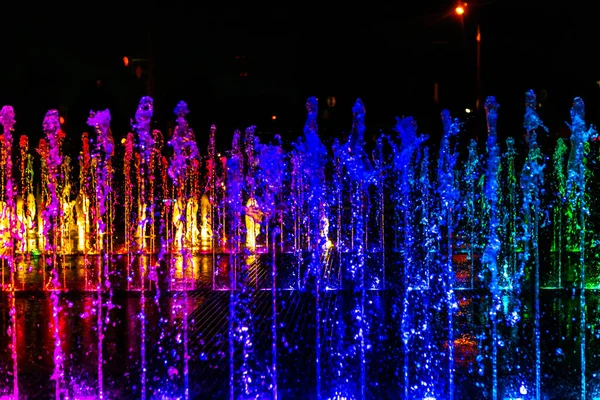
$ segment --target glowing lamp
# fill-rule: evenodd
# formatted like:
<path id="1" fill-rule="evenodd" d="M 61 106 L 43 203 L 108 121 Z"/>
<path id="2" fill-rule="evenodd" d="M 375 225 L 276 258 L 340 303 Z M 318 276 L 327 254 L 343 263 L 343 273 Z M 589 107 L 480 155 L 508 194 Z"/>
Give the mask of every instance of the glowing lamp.
<path id="1" fill-rule="evenodd" d="M 465 12 L 465 8 L 462 6 L 457 6 L 455 9 L 455 13 L 460 16 L 462 16 Z"/>
<path id="2" fill-rule="evenodd" d="M 274 121 L 277 119 L 276 115 L 272 115 L 271 119 Z"/>
<path id="3" fill-rule="evenodd" d="M 65 121 L 63 117 L 61 115 L 59 118 L 59 121 L 61 125 L 65 123 Z"/>
<path id="4" fill-rule="evenodd" d="M 127 67 L 129 64 L 129 58 L 126 56 L 124 56 L 123 59 L 124 66 Z"/>

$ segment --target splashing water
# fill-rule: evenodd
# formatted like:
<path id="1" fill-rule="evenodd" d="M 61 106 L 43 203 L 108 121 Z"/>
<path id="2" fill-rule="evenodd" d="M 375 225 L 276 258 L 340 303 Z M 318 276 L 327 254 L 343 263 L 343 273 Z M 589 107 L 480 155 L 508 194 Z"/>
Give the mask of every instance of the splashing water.
<path id="1" fill-rule="evenodd" d="M 189 384 L 188 321 L 188 272 L 190 268 L 190 254 L 188 250 L 191 245 L 184 240 L 188 237 L 188 230 L 195 228 L 188 223 L 192 219 L 192 215 L 188 215 L 189 205 L 195 201 L 194 193 L 185 186 L 189 177 L 190 164 L 199 158 L 199 154 L 192 131 L 189 128 L 185 117 L 189 112 L 187 105 L 184 101 L 178 103 L 174 111 L 177 117 L 177 125 L 172 138 L 169 142 L 174 151 L 168 173 L 172 180 L 177 201 L 174 206 L 180 209 L 178 219 L 173 223 L 181 227 L 180 234 L 176 235 L 176 248 L 180 249 L 182 264 L 183 284 L 181 288 L 182 292 L 182 311 L 183 357 L 183 383 L 184 399 L 189 399 Z"/>
<path id="2" fill-rule="evenodd" d="M 57 400 L 61 398 L 64 388 L 64 356 L 62 350 L 62 342 L 59 330 L 59 314 L 61 310 L 59 303 L 59 297 L 60 284 L 58 268 L 58 247 L 60 231 L 59 222 L 62 216 L 62 210 L 58 196 L 58 186 L 61 178 L 59 169 L 63 161 L 60 146 L 64 134 L 60 129 L 59 115 L 57 110 L 49 110 L 44 118 L 43 129 L 46 135 L 47 147 L 45 157 L 48 174 L 47 179 L 47 189 L 49 196 L 46 206 L 42 213 L 44 224 L 44 237 L 49 238 L 45 241 L 45 251 L 53 256 L 47 258 L 52 270 L 52 275 L 50 285 L 52 289 L 51 293 L 54 336 L 54 369 L 52 378 L 55 382 L 55 395 Z"/>
<path id="3" fill-rule="evenodd" d="M 529 246 L 534 259 L 534 307 L 535 311 L 534 324 L 535 358 L 534 386 L 536 399 L 541 399 L 541 376 L 540 343 L 540 314 L 539 291 L 540 273 L 539 236 L 541 207 L 539 190 L 543 187 L 543 170 L 545 166 L 541 152 L 536 139 L 538 128 L 547 129 L 542 123 L 535 110 L 537 102 L 533 91 L 529 90 L 526 94 L 526 108 L 524 125 L 526 132 L 529 151 L 521 176 L 521 188 L 523 192 L 523 204 L 522 204 L 524 219 L 522 226 L 524 230 L 523 258 L 517 278 L 519 281 L 524 274 L 524 268 L 530 257 Z M 533 210 L 533 218 L 530 216 Z"/>
<path id="4" fill-rule="evenodd" d="M 443 133 L 438 164 L 438 178 L 439 184 L 438 191 L 441 206 L 438 217 L 440 228 L 445 228 L 445 235 L 447 239 L 446 250 L 447 254 L 441 262 L 442 266 L 442 291 L 447 308 L 448 340 L 448 387 L 447 391 L 449 400 L 453 400 L 454 388 L 454 321 L 453 314 L 458 307 L 454 293 L 453 239 L 455 228 L 455 215 L 456 203 L 459 197 L 459 192 L 455 177 L 455 168 L 458 155 L 455 148 L 451 143 L 452 138 L 459 133 L 459 121 L 452 119 L 448 110 L 442 112 Z M 441 241 L 440 235 L 437 241 Z"/>
<path id="5" fill-rule="evenodd" d="M 146 359 L 146 318 L 145 279 L 146 276 L 145 265 L 142 261 L 146 246 L 146 237 L 149 209 L 153 206 L 146 203 L 146 194 L 145 189 L 149 184 L 151 171 L 147 171 L 146 167 L 150 162 L 154 140 L 150 132 L 150 124 L 153 112 L 153 100 L 149 97 L 143 97 L 138 106 L 135 117 L 136 121 L 132 125 L 138 136 L 138 146 L 140 157 L 139 182 L 140 202 L 141 200 L 140 214 L 138 222 L 139 230 L 139 249 L 140 268 L 139 272 L 140 286 L 140 310 L 139 314 L 140 328 L 140 361 L 141 373 L 140 378 L 141 382 L 141 399 L 146 400 L 146 374 L 147 370 Z"/>
<path id="6" fill-rule="evenodd" d="M 497 143 L 497 133 L 496 128 L 499 106 L 494 97 L 490 96 L 486 99 L 485 106 L 488 127 L 487 152 L 488 159 L 486 168 L 485 197 L 487 201 L 486 207 L 488 224 L 487 242 L 483 254 L 482 261 L 490 274 L 491 309 L 489 313 L 492 326 L 491 332 L 492 348 L 492 399 L 497 400 L 498 396 L 498 316 L 501 306 L 501 296 L 498 283 L 498 269 L 497 260 L 499 249 L 499 241 L 498 234 L 499 224 L 497 212 L 500 163 L 500 152 Z"/>
<path id="7" fill-rule="evenodd" d="M 21 229 L 17 229 L 17 212 L 15 198 L 17 192 L 14 186 L 12 172 L 13 165 L 11 152 L 13 145 L 13 140 L 12 136 L 14 128 L 15 120 L 14 109 L 10 106 L 4 106 L 0 111 L 0 122 L 4 129 L 2 137 L 3 137 L 4 157 L 3 162 L 6 173 L 4 178 L 5 186 L 5 194 L 6 208 L 2 211 L 8 215 L 8 234 L 14 237 L 19 241 L 26 240 L 26 236 L 24 237 Z M 9 268 L 10 278 L 9 297 L 10 311 L 9 309 L 10 322 L 9 334 L 11 338 L 11 345 L 10 343 L 12 361 L 13 391 L 12 395 L 14 399 L 19 399 L 18 361 L 17 348 L 17 334 L 15 292 L 15 254 L 14 241 L 12 241 L 6 258 Z"/>
<path id="8" fill-rule="evenodd" d="M 411 355 L 410 347 L 413 336 L 414 330 L 409 328 L 412 312 L 412 293 L 413 289 L 425 288 L 424 282 L 414 282 L 412 277 L 418 276 L 418 268 L 415 263 L 417 255 L 415 248 L 416 244 L 414 228 L 416 224 L 414 213 L 413 199 L 415 179 L 415 158 L 421 144 L 427 140 L 427 136 L 417 134 L 416 120 L 409 118 L 397 119 L 395 130 L 398 134 L 399 146 L 395 142 L 390 142 L 392 149 L 395 178 L 399 189 L 395 194 L 396 211 L 401 222 L 401 228 L 396 231 L 395 247 L 403 256 L 403 277 L 404 293 L 401 305 L 402 312 L 401 316 L 400 329 L 402 337 L 404 359 L 403 366 L 403 388 L 404 398 L 410 398 L 409 356 Z M 399 235 L 403 231 L 403 237 Z"/>
<path id="9" fill-rule="evenodd" d="M 327 152 L 318 135 L 317 117 L 318 107 L 318 101 L 314 96 L 306 101 L 307 118 L 304 127 L 304 139 L 294 145 L 294 150 L 292 154 L 292 162 L 297 169 L 294 174 L 297 184 L 296 197 L 293 201 L 296 205 L 296 227 L 295 238 L 301 238 L 305 232 L 311 232 L 308 236 L 308 245 L 310 261 L 305 280 L 302 284 L 303 288 L 306 284 L 306 278 L 315 277 L 315 305 L 316 309 L 315 320 L 317 333 L 315 342 L 316 354 L 315 362 L 316 366 L 316 387 L 317 397 L 321 396 L 322 385 L 321 380 L 321 321 L 322 317 L 320 312 L 321 302 L 321 280 L 318 271 L 323 255 L 324 238 L 315 232 L 320 232 L 322 217 L 326 206 L 323 195 L 325 178 L 324 173 Z M 307 218 L 300 219 L 300 212 L 307 212 Z M 295 247 L 298 254 L 301 246 L 298 242 Z"/>
<path id="10" fill-rule="evenodd" d="M 96 186 L 95 191 L 98 208 L 98 215 L 96 223 L 98 227 L 98 233 L 102 241 L 100 245 L 101 251 L 101 263 L 98 268 L 97 299 L 98 367 L 98 399 L 104 399 L 103 372 L 103 354 L 104 324 L 110 322 L 110 311 L 112 307 L 112 293 L 110 279 L 110 253 L 109 233 L 112 229 L 111 222 L 108 217 L 109 212 L 110 196 L 112 192 L 112 175 L 111 158 L 114 153 L 114 141 L 110 132 L 110 113 L 107 109 L 99 112 L 91 113 L 88 124 L 94 128 L 97 134 L 95 151 L 93 156 L 96 167 Z M 109 298 L 104 303 L 103 294 L 106 289 Z M 107 313 L 102 313 L 105 307 Z"/>
<path id="11" fill-rule="evenodd" d="M 431 144 L 411 117 L 398 118 L 394 136 L 367 130 L 365 104 L 356 100 L 349 137 L 329 141 L 319 135 L 317 98 L 309 98 L 303 136 L 291 145 L 255 126 L 234 133 L 230 151 L 221 151 L 217 145 L 216 125 L 207 133 L 208 155 L 200 154 L 185 102 L 176 104 L 174 127 L 165 134 L 152 129 L 153 100 L 142 98 L 129 133 L 115 147 L 108 110 L 91 112 L 77 167 L 63 151 L 64 135 L 57 110 L 50 110 L 43 121 L 44 137 L 37 148 L 40 168 L 34 170 L 27 135 L 14 144 L 14 111 L 7 105 L 0 113 L 3 127 L 0 184 L 4 210 L 0 218 L 2 288 L 6 295 L 6 360 L 0 396 L 28 396 L 26 346 L 37 346 L 25 333 L 17 311 L 38 299 L 30 294 L 38 283 L 49 292 L 51 347 L 51 379 L 54 398 L 189 398 L 202 397 L 257 398 L 302 397 L 363 399 L 389 396 L 409 399 L 590 397 L 595 395 L 597 366 L 591 356 L 598 336 L 595 299 L 589 290 L 597 274 L 593 168 L 597 168 L 595 130 L 585 122 L 584 102 L 576 97 L 571 112 L 569 144 L 559 138 L 551 166 L 542 151 L 547 141 L 533 91 L 525 93 L 524 137 L 499 140 L 497 103 L 492 96 L 486 102 L 488 136 L 480 155 L 477 140 L 463 141 L 462 125 L 444 110 L 440 127 L 441 141 Z M 562 293 L 555 288 L 570 288 L 569 310 L 560 303 Z M 567 327 L 547 328 L 559 316 L 568 317 Z M 564 370 L 561 391 L 551 386 Z M 566 349 L 547 348 L 561 341 Z M 70 176 L 79 172 L 79 185 Z"/>
<path id="12" fill-rule="evenodd" d="M 585 296 L 586 282 L 585 268 L 586 254 L 585 250 L 586 224 L 586 218 L 589 213 L 585 192 L 586 184 L 586 176 L 585 159 L 588 152 L 588 142 L 598 137 L 594 126 L 587 126 L 585 120 L 585 108 L 583 100 L 577 96 L 574 100 L 571 110 L 571 123 L 569 127 L 571 131 L 571 146 L 567 169 L 566 196 L 570 199 L 577 218 L 574 222 L 580 240 L 577 245 L 579 256 L 579 283 L 578 288 L 579 292 L 580 324 L 580 365 L 581 398 L 585 399 L 587 395 L 586 362 L 586 300 Z"/>

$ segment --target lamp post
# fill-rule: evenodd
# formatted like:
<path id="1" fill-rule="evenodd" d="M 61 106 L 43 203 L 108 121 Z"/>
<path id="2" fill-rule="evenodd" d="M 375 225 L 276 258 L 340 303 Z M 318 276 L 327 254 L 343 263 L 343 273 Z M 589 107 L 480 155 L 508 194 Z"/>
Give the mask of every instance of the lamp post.
<path id="1" fill-rule="evenodd" d="M 476 111 L 480 111 L 481 105 L 481 35 L 479 23 L 477 23 L 476 26 L 476 100 L 475 107 Z M 454 10 L 455 14 L 459 17 L 464 25 L 464 17 L 467 11 L 468 3 L 458 3 Z"/>

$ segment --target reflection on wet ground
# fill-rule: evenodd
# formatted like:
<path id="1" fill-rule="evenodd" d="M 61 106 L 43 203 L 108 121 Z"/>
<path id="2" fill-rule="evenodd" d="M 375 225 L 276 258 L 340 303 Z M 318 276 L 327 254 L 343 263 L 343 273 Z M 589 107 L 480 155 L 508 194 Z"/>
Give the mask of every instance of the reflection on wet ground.
<path id="1" fill-rule="evenodd" d="M 188 271 L 194 281 L 186 299 L 181 291 L 153 290 L 145 292 L 145 366 L 141 363 L 140 290 L 124 291 L 127 280 L 115 277 L 111 299 L 105 292 L 102 302 L 113 305 L 103 318 L 103 368 L 105 399 L 139 399 L 141 372 L 145 367 L 147 398 L 175 399 L 183 395 L 183 354 L 188 354 L 190 399 L 229 398 L 232 386 L 234 398 L 244 398 L 247 392 L 270 398 L 273 347 L 272 320 L 273 302 L 268 263 L 258 260 L 246 271 L 240 269 L 238 279 L 246 283 L 233 292 L 229 290 L 229 257 L 223 256 L 214 262 L 211 256 L 195 258 L 193 271 Z M 10 332 L 7 292 L 3 293 L 0 302 L 0 375 L 7 378 L 0 383 L 0 394 L 10 392 L 12 372 L 10 333 L 17 336 L 18 373 L 21 397 L 29 399 L 54 398 L 54 328 L 58 329 L 64 361 L 64 387 L 71 398 L 94 398 L 98 385 L 98 302 L 93 268 L 85 268 L 81 257 L 60 272 L 67 290 L 59 293 L 58 327 L 53 326 L 51 291 L 43 291 L 46 272 L 34 263 L 27 267 L 20 265 L 16 298 L 17 332 Z M 298 269 L 281 267 L 281 287 L 276 296 L 277 317 L 275 346 L 277 353 L 277 387 L 281 398 L 316 398 L 317 376 L 317 340 L 321 347 L 319 360 L 321 395 L 330 399 L 341 387 L 356 393 L 361 363 L 352 321 L 358 294 L 352 290 L 330 290 L 321 292 L 318 300 L 312 290 L 289 290 L 297 280 Z M 402 398 L 405 383 L 404 364 L 409 362 L 408 375 L 412 386 L 446 381 L 443 358 L 436 355 L 449 346 L 442 322 L 431 317 L 432 295 L 428 290 L 412 291 L 408 301 L 415 307 L 414 326 L 427 320 L 429 328 L 419 327 L 406 358 L 403 348 L 399 314 L 403 297 L 401 289 L 366 291 L 364 315 L 368 318 L 364 355 L 367 399 Z M 546 399 L 578 399 L 580 391 L 581 358 L 579 314 L 579 295 L 575 290 L 541 290 L 541 392 Z M 489 398 L 491 389 L 490 330 L 489 314 L 491 301 L 488 292 L 475 290 L 458 290 L 454 333 L 455 399 Z M 498 388 L 504 399 L 530 386 L 535 366 L 531 293 L 525 290 L 518 296 L 508 291 L 504 292 L 502 314 L 509 317 L 518 303 L 520 321 L 502 323 L 499 329 Z M 599 340 L 600 297 L 593 289 L 587 292 L 586 371 L 588 393 L 595 393 L 600 382 Z M 188 336 L 184 340 L 182 318 L 184 308 L 188 311 Z M 321 327 L 317 336 L 317 309 Z"/>

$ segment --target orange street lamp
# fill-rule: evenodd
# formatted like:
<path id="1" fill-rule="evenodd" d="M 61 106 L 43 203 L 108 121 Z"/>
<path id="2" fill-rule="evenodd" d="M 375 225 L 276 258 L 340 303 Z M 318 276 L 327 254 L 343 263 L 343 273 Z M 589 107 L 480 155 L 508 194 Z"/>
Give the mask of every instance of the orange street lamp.
<path id="1" fill-rule="evenodd" d="M 476 27 L 477 32 L 476 33 L 476 102 L 475 106 L 476 110 L 480 110 L 481 103 L 480 99 L 481 95 L 481 33 L 479 24 L 477 22 Z M 465 15 L 468 3 L 459 3 L 454 10 L 456 15 L 462 19 Z"/>

